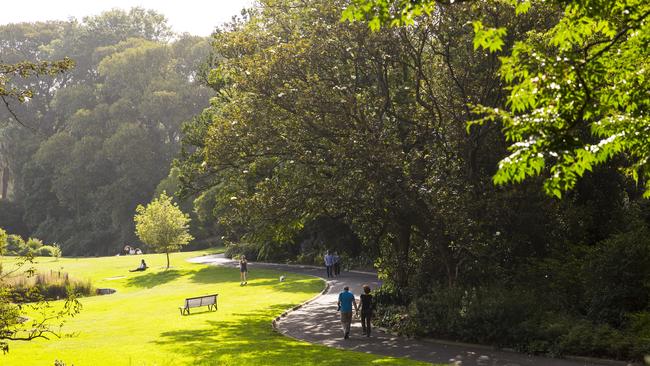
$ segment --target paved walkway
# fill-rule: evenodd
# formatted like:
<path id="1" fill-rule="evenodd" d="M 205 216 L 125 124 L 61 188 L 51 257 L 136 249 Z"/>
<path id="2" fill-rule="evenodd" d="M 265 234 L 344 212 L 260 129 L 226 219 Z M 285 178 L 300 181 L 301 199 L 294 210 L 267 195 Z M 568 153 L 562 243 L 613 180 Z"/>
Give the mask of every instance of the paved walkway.
<path id="1" fill-rule="evenodd" d="M 521 353 L 496 351 L 490 347 L 448 344 L 400 337 L 373 329 L 371 337 L 361 336 L 361 324 L 357 321 L 353 323 L 350 339 L 343 339 L 336 304 L 339 292 L 347 285 L 358 299 L 363 284 L 367 284 L 374 289 L 380 284 L 375 274 L 356 272 L 343 272 L 339 278 L 329 280 L 329 291 L 300 308 L 291 312 L 276 323 L 278 330 L 285 335 L 310 342 L 338 348 L 389 356 L 409 358 L 434 363 L 470 366 L 478 365 L 501 366 L 527 366 L 531 365 L 548 366 L 586 366 L 603 364 L 584 361 L 575 361 L 528 356 Z M 261 263 L 248 263 L 251 268 L 273 269 L 278 271 L 310 275 L 323 278 L 325 269 L 307 266 Z M 190 259 L 191 262 L 198 263 L 236 266 L 237 262 L 227 259 L 222 255 L 211 255 Z"/>

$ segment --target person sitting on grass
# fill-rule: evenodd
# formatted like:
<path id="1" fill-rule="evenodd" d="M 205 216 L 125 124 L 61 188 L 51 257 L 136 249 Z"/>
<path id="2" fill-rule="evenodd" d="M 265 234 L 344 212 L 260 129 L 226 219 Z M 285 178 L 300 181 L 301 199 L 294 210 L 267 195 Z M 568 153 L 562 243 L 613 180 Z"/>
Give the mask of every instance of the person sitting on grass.
<path id="1" fill-rule="evenodd" d="M 131 270 L 129 270 L 129 272 L 144 271 L 148 268 L 146 264 L 144 259 L 142 259 L 140 266 L 138 268 Z"/>

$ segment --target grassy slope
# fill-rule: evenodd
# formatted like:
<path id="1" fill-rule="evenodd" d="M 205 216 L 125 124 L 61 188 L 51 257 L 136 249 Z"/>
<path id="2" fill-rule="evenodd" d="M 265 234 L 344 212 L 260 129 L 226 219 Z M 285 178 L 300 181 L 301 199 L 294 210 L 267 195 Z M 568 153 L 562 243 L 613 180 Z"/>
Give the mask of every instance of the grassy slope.
<path id="1" fill-rule="evenodd" d="M 118 290 L 115 294 L 81 299 L 83 311 L 65 324 L 64 331 L 75 336 L 47 341 L 13 342 L 8 355 L 0 356 L 0 365 L 53 365 L 55 359 L 63 360 L 69 365 L 223 365 L 363 365 L 371 364 L 415 365 L 420 363 L 328 348 L 293 340 L 274 333 L 271 329 L 271 319 L 287 308 L 314 296 L 324 286 L 321 280 L 305 276 L 291 275 L 281 284 L 277 279 L 279 275 L 273 271 L 255 270 L 251 272 L 248 286 L 239 287 L 239 272 L 235 269 L 187 263 L 185 259 L 202 254 L 201 252 L 172 254 L 171 262 L 173 269 L 164 271 L 165 255 L 156 255 L 52 260 L 43 257 L 36 266 L 38 270 L 62 270 L 77 278 L 90 278 L 96 287 L 108 287 Z M 219 292 L 219 311 L 207 313 L 206 308 L 193 309 L 193 315 L 181 317 L 178 308 L 186 297 L 196 296 Z M 136 267 L 143 257 L 151 268 L 147 272 L 129 273 L 128 269 Z"/>

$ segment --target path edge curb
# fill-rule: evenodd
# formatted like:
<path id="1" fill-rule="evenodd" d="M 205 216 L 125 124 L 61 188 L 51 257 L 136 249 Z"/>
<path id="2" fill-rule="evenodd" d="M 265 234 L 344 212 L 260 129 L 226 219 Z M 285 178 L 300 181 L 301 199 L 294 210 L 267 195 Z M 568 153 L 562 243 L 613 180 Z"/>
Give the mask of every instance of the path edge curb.
<path id="1" fill-rule="evenodd" d="M 325 283 L 325 287 L 321 292 L 309 299 L 284 311 L 279 315 L 272 320 L 271 324 L 274 331 L 287 337 L 287 335 L 278 328 L 278 323 L 281 319 L 287 317 L 291 312 L 295 311 L 312 302 L 323 295 L 329 292 L 331 286 L 329 282 L 320 277 L 316 276 L 311 276 L 323 280 Z"/>

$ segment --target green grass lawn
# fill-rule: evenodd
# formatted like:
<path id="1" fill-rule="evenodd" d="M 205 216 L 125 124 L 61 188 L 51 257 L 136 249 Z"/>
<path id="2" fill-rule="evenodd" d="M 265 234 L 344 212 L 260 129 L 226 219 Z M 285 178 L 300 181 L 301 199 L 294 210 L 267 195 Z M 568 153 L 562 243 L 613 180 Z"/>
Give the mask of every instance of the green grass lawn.
<path id="1" fill-rule="evenodd" d="M 117 289 L 115 294 L 82 298 L 83 311 L 64 325 L 63 332 L 73 335 L 57 339 L 26 342 L 11 342 L 8 355 L 0 355 L 0 365 L 53 365 L 55 359 L 62 360 L 68 365 L 252 365 L 416 365 L 423 364 L 411 360 L 390 358 L 329 348 L 287 338 L 272 331 L 271 320 L 287 308 L 313 297 L 324 285 L 321 279 L 290 274 L 285 282 L 278 282 L 278 272 L 263 270 L 251 270 L 248 286 L 240 287 L 238 269 L 202 265 L 186 262 L 187 258 L 201 255 L 206 252 L 175 253 L 171 257 L 172 270 L 165 270 L 165 255 L 155 255 L 68 259 L 39 258 L 35 268 L 40 271 L 66 271 L 74 278 L 91 280 L 96 287 Z M 181 316 L 178 308 L 186 297 L 198 296 L 212 293 L 219 293 L 219 309 L 215 312 L 208 312 L 206 307 L 193 309 L 190 316 Z M 147 271 L 130 273 L 128 269 L 136 268 L 143 257 L 151 268 Z"/>

